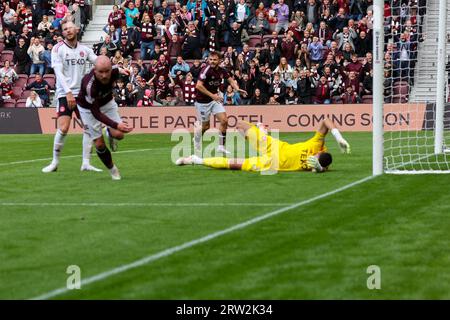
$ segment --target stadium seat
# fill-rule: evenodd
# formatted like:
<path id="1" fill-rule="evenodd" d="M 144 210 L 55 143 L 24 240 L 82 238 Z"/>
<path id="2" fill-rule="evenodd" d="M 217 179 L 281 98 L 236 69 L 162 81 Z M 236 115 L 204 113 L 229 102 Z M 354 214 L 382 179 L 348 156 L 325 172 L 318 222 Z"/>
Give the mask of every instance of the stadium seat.
<path id="1" fill-rule="evenodd" d="M 3 107 L 8 108 L 14 108 L 16 104 L 15 100 L 4 100 L 3 103 Z"/>
<path id="2" fill-rule="evenodd" d="M 31 90 L 24 90 L 21 95 L 20 98 L 21 99 L 26 99 L 30 96 L 31 92 Z"/>
<path id="3" fill-rule="evenodd" d="M 1 53 L 1 61 L 12 61 L 13 59 L 13 55 L 14 55 L 13 51 L 9 50 L 3 50 Z"/>
<path id="4" fill-rule="evenodd" d="M 50 91 L 55 89 L 56 79 L 54 74 L 45 74 L 43 78 L 44 80 L 48 82 Z"/>
<path id="5" fill-rule="evenodd" d="M 0 52 L 2 52 L 4 50 L 5 46 L 3 42 L 1 42 L 0 45 Z"/>
<path id="6" fill-rule="evenodd" d="M 23 90 L 23 86 L 15 86 L 12 88 L 13 92 L 13 98 L 17 100 L 18 99 L 21 97 Z"/>
<path id="7" fill-rule="evenodd" d="M 250 47 L 254 47 L 258 44 L 261 44 L 261 36 L 257 35 L 257 36 L 252 35 L 251 37 L 250 35 L 250 38 L 248 42 L 248 44 Z"/>
<path id="8" fill-rule="evenodd" d="M 365 104 L 372 104 L 373 102 L 373 96 L 371 95 L 364 95 L 362 98 L 362 103 Z"/>
<path id="9" fill-rule="evenodd" d="M 26 107 L 26 103 L 27 99 L 20 99 L 16 101 L 16 108 L 22 108 Z"/>
<path id="10" fill-rule="evenodd" d="M 21 77 L 21 75 L 19 75 L 19 78 L 14 82 L 14 86 L 17 87 L 19 87 L 23 89 L 27 84 L 28 77 L 29 76 L 25 75 L 27 77 Z"/>
<path id="11" fill-rule="evenodd" d="M 33 75 L 35 74 L 31 75 L 28 77 L 27 84 L 28 85 L 35 81 L 35 75 Z"/>

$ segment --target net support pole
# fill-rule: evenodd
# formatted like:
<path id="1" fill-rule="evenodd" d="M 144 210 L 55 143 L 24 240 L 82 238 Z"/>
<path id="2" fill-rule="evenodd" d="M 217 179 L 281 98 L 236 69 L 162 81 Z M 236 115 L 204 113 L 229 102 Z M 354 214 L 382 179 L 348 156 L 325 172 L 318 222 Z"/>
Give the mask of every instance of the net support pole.
<path id="1" fill-rule="evenodd" d="M 435 154 L 439 154 L 443 153 L 444 121 L 445 95 L 446 83 L 445 79 L 446 53 L 446 36 L 447 22 L 446 24 L 447 16 L 447 1 L 439 1 L 439 19 L 438 26 L 439 26 L 438 39 L 437 72 L 437 80 L 436 103 L 435 136 Z"/>
<path id="2" fill-rule="evenodd" d="M 384 0 L 374 0 L 373 40 L 373 70 L 374 74 L 373 79 L 373 175 L 381 175 L 383 172 L 383 114 L 384 92 L 384 12 Z"/>

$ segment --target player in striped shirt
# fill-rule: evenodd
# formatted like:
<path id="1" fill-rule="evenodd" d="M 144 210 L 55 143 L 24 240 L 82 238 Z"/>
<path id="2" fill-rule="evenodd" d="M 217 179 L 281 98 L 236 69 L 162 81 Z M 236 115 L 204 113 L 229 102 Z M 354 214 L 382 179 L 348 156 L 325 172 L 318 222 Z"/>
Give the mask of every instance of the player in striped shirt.
<path id="1" fill-rule="evenodd" d="M 54 46 L 51 56 L 52 64 L 56 77 L 56 89 L 55 96 L 57 100 L 57 124 L 58 128 L 54 138 L 53 155 L 53 160 L 49 165 L 42 169 L 42 172 L 47 173 L 57 171 L 59 164 L 60 157 L 70 125 L 72 117 L 74 111 L 79 117 L 75 99 L 79 93 L 82 78 L 85 73 L 87 62 L 95 63 L 97 57 L 92 50 L 86 46 L 79 43 L 77 37 L 79 30 L 73 22 L 67 22 L 62 24 L 63 34 L 65 39 Z M 90 164 L 92 145 L 92 139 L 86 131 L 83 133 L 83 159 L 81 171 L 101 171 Z"/>

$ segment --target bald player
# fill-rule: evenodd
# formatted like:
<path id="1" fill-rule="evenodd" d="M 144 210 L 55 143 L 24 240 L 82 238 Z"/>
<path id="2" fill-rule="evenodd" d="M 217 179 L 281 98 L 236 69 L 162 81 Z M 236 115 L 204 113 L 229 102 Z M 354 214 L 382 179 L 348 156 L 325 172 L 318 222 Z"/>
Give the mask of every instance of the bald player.
<path id="1" fill-rule="evenodd" d="M 113 83 L 119 78 L 120 74 L 129 75 L 128 71 L 112 65 L 110 60 L 105 56 L 99 56 L 96 61 L 94 68 L 86 75 L 82 78 L 81 90 L 76 100 L 82 121 L 90 137 L 94 142 L 97 153 L 100 159 L 109 170 L 113 180 L 120 180 L 121 178 L 118 168 L 114 165 L 111 154 L 105 143 L 102 132 L 102 123 L 107 126 L 106 132 L 111 146 L 115 145 L 115 141 L 124 139 L 124 134 L 132 131 L 132 129 L 127 123 L 122 121 L 118 111 L 118 106 L 113 97 Z"/>

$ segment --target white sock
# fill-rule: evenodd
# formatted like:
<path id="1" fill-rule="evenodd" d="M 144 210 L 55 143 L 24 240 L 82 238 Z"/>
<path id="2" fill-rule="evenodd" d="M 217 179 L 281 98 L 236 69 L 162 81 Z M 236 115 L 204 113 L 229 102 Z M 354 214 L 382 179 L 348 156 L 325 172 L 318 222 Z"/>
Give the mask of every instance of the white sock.
<path id="1" fill-rule="evenodd" d="M 59 165 L 60 154 L 64 146 L 66 135 L 64 134 L 58 129 L 55 135 L 54 140 L 53 155 L 53 159 L 52 163 L 57 165 L 58 163 Z"/>
<path id="2" fill-rule="evenodd" d="M 89 135 L 85 132 L 83 134 L 82 146 L 83 148 L 82 154 L 83 152 L 83 165 L 88 165 L 90 164 L 91 154 L 93 143 L 93 142 Z"/>
<path id="3" fill-rule="evenodd" d="M 342 136 L 338 129 L 337 128 L 333 128 L 331 131 L 332 134 L 338 143 L 342 141 L 345 141 Z"/>
<path id="4" fill-rule="evenodd" d="M 194 124 L 194 138 L 197 143 L 200 143 L 202 138 L 202 130 L 201 123 L 197 122 L 198 123 Z"/>
<path id="5" fill-rule="evenodd" d="M 111 174 L 115 173 L 118 169 L 115 164 L 114 164 L 112 168 L 110 169 L 108 169 Z"/>

